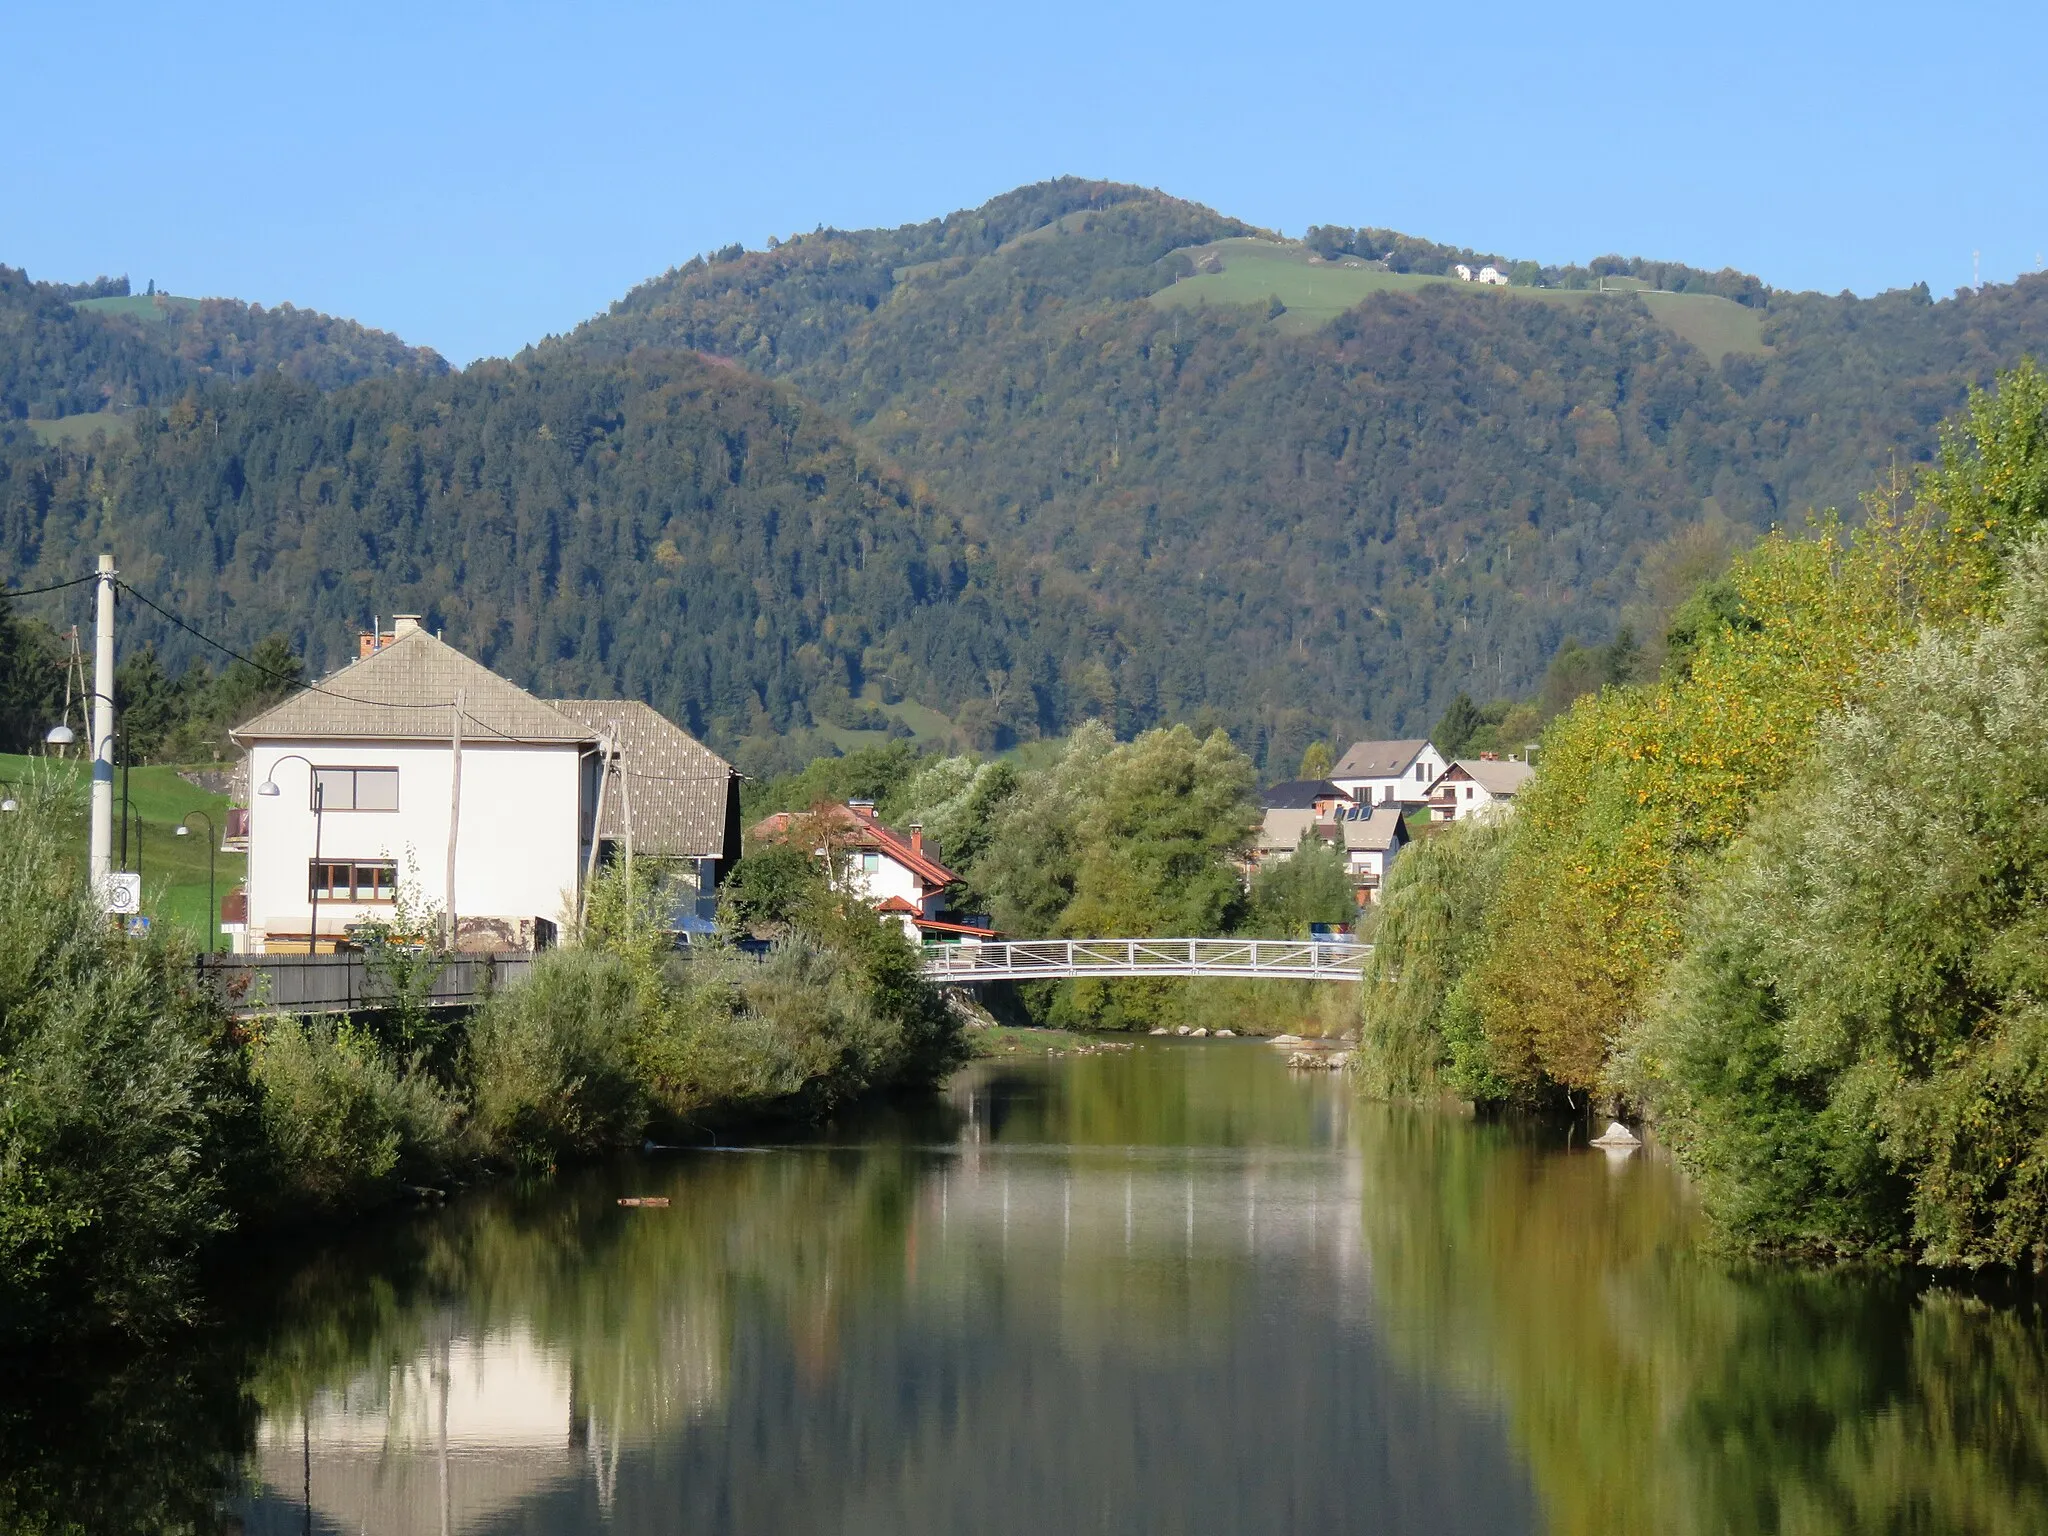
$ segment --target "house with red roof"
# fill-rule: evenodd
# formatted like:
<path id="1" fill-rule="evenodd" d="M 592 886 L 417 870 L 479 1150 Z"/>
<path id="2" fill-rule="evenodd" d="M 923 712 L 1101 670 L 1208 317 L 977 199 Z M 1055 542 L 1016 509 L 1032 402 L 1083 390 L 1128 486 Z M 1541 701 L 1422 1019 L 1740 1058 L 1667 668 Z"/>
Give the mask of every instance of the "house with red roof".
<path id="1" fill-rule="evenodd" d="M 785 841 L 797 825 L 828 842 L 842 864 L 848 888 L 884 915 L 897 919 L 914 942 L 980 942 L 1000 937 L 985 921 L 948 911 L 948 894 L 961 878 L 941 862 L 939 848 L 915 823 L 902 833 L 879 822 L 873 802 L 854 799 L 842 805 L 821 806 L 810 812 L 781 812 L 763 819 L 750 832 L 756 841 Z"/>

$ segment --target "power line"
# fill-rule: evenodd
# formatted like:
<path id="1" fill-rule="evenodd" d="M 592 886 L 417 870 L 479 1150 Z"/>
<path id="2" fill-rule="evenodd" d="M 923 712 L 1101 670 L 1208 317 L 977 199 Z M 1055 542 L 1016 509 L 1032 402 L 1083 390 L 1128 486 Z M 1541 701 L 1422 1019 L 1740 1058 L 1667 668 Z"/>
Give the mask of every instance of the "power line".
<path id="1" fill-rule="evenodd" d="M 88 575 L 46 586 L 27 589 L 10 589 L 0 594 L 10 598 L 34 596 L 62 590 L 91 582 L 97 579 L 97 575 Z"/>
<path id="2" fill-rule="evenodd" d="M 370 708 L 439 710 L 455 708 L 455 701 L 420 703 L 365 699 L 345 694 L 267 667 L 209 635 L 158 604 L 125 581 L 116 577 L 116 585 L 160 616 L 208 645 L 259 673 L 291 688 Z M 522 741 L 528 739 L 499 729 L 464 709 L 462 718 L 482 731 L 508 741 Z M 634 777 L 655 781 L 676 782 L 695 782 L 712 779 L 711 775 L 670 778 L 639 773 L 622 767 L 621 771 L 632 772 Z M 88 581 L 96 578 L 88 576 L 79 580 Z"/>

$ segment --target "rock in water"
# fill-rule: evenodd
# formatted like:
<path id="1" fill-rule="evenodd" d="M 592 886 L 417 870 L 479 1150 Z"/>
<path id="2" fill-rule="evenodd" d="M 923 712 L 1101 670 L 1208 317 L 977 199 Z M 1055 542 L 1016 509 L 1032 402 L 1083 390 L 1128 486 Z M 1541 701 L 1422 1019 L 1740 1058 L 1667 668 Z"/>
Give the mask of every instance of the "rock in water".
<path id="1" fill-rule="evenodd" d="M 1637 1147 L 1641 1145 L 1640 1139 L 1619 1121 L 1610 1121 L 1606 1131 L 1599 1137 L 1592 1140 L 1592 1145 L 1607 1148 Z"/>
<path id="2" fill-rule="evenodd" d="M 1205 1028 L 1195 1028 L 1190 1033 L 1190 1038 L 1206 1038 L 1210 1032 Z"/>
<path id="3" fill-rule="evenodd" d="M 1226 1028 L 1220 1028 L 1214 1031 L 1214 1037 L 1219 1038 L 1235 1038 L 1235 1032 Z"/>

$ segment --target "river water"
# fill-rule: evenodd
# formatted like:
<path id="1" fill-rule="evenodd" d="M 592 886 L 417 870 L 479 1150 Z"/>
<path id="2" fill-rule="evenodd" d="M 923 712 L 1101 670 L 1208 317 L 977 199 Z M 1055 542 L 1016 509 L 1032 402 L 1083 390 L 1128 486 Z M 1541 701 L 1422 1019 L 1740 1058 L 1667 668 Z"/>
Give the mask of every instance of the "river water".
<path id="1" fill-rule="evenodd" d="M 174 1529 L 184 1520 L 255 1533 L 1588 1532 L 2048 1531 L 2048 1334 L 2031 1286 L 1992 1294 L 1905 1274 L 1853 1277 L 1732 1269 L 1702 1256 L 1694 1213 L 1668 1164 L 1573 1146 L 1570 1128 L 1506 1127 L 1358 1102 L 1339 1075 L 1287 1071 L 1284 1052 L 1253 1042 L 1148 1042 L 1127 1052 L 982 1061 L 915 1110 L 868 1116 L 800 1144 L 664 1152 L 527 1189 L 499 1189 L 359 1235 L 312 1260 L 227 1278 L 232 1320 L 195 1359 L 164 1353 L 81 1387 L 51 1384 L 40 1441 L 11 1430 L 9 1456 L 47 1456 L 35 1477 L 87 1489 L 83 1529 Z"/>

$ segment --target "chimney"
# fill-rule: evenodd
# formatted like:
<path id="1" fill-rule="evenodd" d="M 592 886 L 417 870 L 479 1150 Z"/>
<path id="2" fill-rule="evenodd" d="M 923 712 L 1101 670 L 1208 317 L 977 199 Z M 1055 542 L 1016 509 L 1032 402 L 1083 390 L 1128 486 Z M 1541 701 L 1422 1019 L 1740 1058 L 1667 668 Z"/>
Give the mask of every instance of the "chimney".
<path id="1" fill-rule="evenodd" d="M 374 617 L 371 631 L 359 633 L 358 642 L 358 659 L 364 659 L 380 651 L 391 643 L 396 638 L 395 633 L 381 630 L 381 621 Z"/>
<path id="2" fill-rule="evenodd" d="M 401 638 L 420 629 L 420 615 L 416 614 L 396 614 L 394 618 L 393 639 Z"/>
<path id="3" fill-rule="evenodd" d="M 869 799 L 849 799 L 847 804 L 857 817 L 867 820 L 873 820 L 875 816 L 875 802 Z"/>
<path id="4" fill-rule="evenodd" d="M 923 855 L 923 829 L 920 823 L 911 823 L 909 829 L 911 850 L 914 854 Z"/>
<path id="5" fill-rule="evenodd" d="M 1487 751 L 1482 751 L 1479 755 L 1482 761 L 1499 761 L 1499 755 L 1497 752 Z"/>

